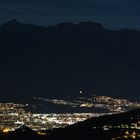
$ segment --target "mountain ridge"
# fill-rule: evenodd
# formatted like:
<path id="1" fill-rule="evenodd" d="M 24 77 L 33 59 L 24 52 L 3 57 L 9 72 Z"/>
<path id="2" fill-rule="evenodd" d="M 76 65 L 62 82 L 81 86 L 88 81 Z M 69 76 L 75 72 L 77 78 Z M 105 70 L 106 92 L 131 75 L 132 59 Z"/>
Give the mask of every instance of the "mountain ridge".
<path id="1" fill-rule="evenodd" d="M 87 24 L 93 26 L 94 25 L 99 27 L 97 28 L 104 28 L 102 25 L 102 24 L 95 22 L 86 21 L 80 22 L 76 24 L 71 22 L 64 22 L 51 26 L 52 25 L 48 26 L 40 26 L 27 23 L 24 23 L 20 22 L 16 19 L 11 19 L 13 20 L 10 20 L 7 22 L 1 25 L 0 26 L 4 26 L 2 27 L 7 26 L 15 25 L 13 26 L 18 25 L 31 25 L 29 26 L 33 25 L 31 26 L 42 27 L 47 28 L 54 27 L 58 26 L 60 28 L 74 26 L 84 26 L 84 24 Z"/>
<path id="2" fill-rule="evenodd" d="M 93 29 L 98 30 L 96 29 L 101 30 L 102 28 L 102 30 L 118 32 L 119 31 L 123 32 L 127 32 L 131 31 L 140 32 L 139 30 L 131 28 L 124 28 L 116 30 L 112 29 L 105 28 L 102 24 L 97 22 L 91 21 L 82 21 L 77 23 L 69 22 L 61 22 L 55 25 L 44 26 L 42 25 L 43 26 L 37 25 L 35 25 L 31 23 L 22 22 L 16 19 L 12 19 L 0 25 L 0 27 L 12 26 L 12 25 L 14 26 L 19 25 L 17 26 L 22 25 L 27 26 L 32 27 L 30 26 L 42 29 L 46 28 L 50 28 L 50 29 L 58 27 L 59 29 L 68 28 L 69 28 L 69 27 L 74 29 L 78 27 L 81 28 L 85 27 L 85 25 L 89 25 L 88 28 L 95 26 L 94 27 Z M 92 29 L 91 30 L 92 32 Z"/>
<path id="3" fill-rule="evenodd" d="M 0 50 L 1 60 L 1 81 L 2 86 L 1 93 L 6 93 L 10 94 L 11 92 L 15 95 L 21 93 L 35 93 L 36 96 L 38 93 L 59 96 L 58 92 L 63 95 L 75 94 L 80 89 L 91 91 L 95 88 L 97 89 L 97 94 L 108 95 L 114 94 L 113 95 L 123 98 L 128 95 L 131 98 L 139 98 L 139 90 L 140 64 L 139 66 L 140 58 L 139 54 L 140 50 L 140 31 L 130 30 L 113 31 L 105 29 L 99 24 L 88 22 L 75 25 L 71 23 L 60 24 L 56 26 L 46 27 L 40 27 L 29 24 L 20 24 L 17 20 L 13 20 L 4 26 L 0 26 L 0 32 L 1 46 Z M 133 92 L 135 96 L 132 95 Z"/>

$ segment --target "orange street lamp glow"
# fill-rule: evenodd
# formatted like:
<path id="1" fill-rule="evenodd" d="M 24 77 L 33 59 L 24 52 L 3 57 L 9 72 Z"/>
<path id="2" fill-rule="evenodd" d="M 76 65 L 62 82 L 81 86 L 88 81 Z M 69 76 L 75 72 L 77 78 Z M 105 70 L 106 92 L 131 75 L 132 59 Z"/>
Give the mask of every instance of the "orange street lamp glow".
<path id="1" fill-rule="evenodd" d="M 5 130 L 4 128 L 2 132 L 4 133 L 8 133 L 9 131 L 8 127 L 7 129 L 6 127 Z"/>

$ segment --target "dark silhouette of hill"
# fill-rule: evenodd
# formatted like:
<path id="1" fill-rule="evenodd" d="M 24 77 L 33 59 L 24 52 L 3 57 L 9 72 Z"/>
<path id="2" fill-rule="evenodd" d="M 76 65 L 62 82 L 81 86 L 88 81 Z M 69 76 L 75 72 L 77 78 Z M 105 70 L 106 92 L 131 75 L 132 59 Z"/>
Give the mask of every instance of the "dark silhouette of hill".
<path id="1" fill-rule="evenodd" d="M 107 125 L 111 125 L 116 126 L 120 124 L 125 124 L 123 123 L 129 124 L 133 123 L 138 122 L 140 115 L 140 109 L 136 109 L 128 112 L 116 114 L 109 115 L 97 117 L 89 119 L 83 122 L 78 123 L 67 127 L 68 129 L 74 127 L 74 128 L 79 127 L 82 129 L 83 127 L 83 129 L 87 128 L 88 129 L 92 129 L 94 126 L 98 128 L 99 127 L 101 127 Z"/>
<path id="2" fill-rule="evenodd" d="M 119 97 L 130 97 L 134 98 L 139 97 L 139 92 L 140 64 L 139 66 L 140 58 L 139 51 L 140 53 L 140 33 L 139 31 L 127 29 L 118 31 L 113 31 L 105 29 L 101 24 L 89 22 L 83 22 L 78 24 L 68 23 L 62 23 L 58 25 L 49 27 L 40 27 L 29 24 L 24 24 L 14 20 L 0 26 L 0 58 L 1 66 L 0 81 L 1 87 L 0 92 L 4 94 L 1 95 L 4 99 L 16 96 L 15 93 L 22 94 L 22 93 L 36 95 L 40 92 L 40 96 L 52 96 L 57 97 L 70 95 L 74 97 L 76 89 L 87 89 L 87 91 L 92 91 L 95 87 L 98 93 Z"/>
<path id="3" fill-rule="evenodd" d="M 106 130 L 103 129 L 105 125 L 106 126 L 117 126 L 126 125 L 130 126 L 133 123 L 137 123 L 140 119 L 140 109 L 137 109 L 129 112 L 117 114 L 104 116 L 99 117 L 90 119 L 87 120 L 73 125 L 67 127 L 63 129 L 56 129 L 51 132 L 50 139 L 54 140 L 57 139 L 67 139 L 65 138 L 72 139 L 83 139 L 81 140 L 88 139 L 93 139 L 97 140 L 102 139 L 111 140 L 111 138 L 118 137 L 122 131 L 130 130 L 130 128 L 126 129 L 127 128 L 121 129 L 123 128 L 111 128 L 111 129 L 106 131 Z M 134 128 L 133 131 L 135 130 Z M 137 139 L 139 139 L 138 137 Z"/>
<path id="4" fill-rule="evenodd" d="M 12 132 L 4 133 L 0 133 L 0 139 L 3 140 L 20 140 L 18 139 L 23 140 L 29 139 L 30 140 L 32 139 L 37 140 L 42 140 L 46 139 L 46 136 L 40 136 L 36 133 L 38 132 L 35 132 L 29 128 L 25 126 L 21 126 L 20 128 Z"/>

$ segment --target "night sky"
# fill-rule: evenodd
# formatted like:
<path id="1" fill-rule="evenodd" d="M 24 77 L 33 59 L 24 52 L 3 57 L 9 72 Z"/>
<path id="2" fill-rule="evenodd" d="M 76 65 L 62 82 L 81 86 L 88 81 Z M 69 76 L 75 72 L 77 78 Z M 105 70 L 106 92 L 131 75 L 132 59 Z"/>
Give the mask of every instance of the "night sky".
<path id="1" fill-rule="evenodd" d="M 95 40 L 90 44 L 87 37 L 86 42 L 77 42 L 73 39 L 72 47 L 66 40 L 58 39 L 59 47 L 57 43 L 52 45 L 53 41 L 49 44 L 42 44 L 43 37 L 36 38 L 36 44 L 33 37 L 30 41 L 27 39 L 24 45 L 24 40 L 21 41 L 16 38 L 18 35 L 9 35 L 7 39 L 1 43 L 0 58 L 0 63 L 1 67 L 0 72 L 0 85 L 1 101 L 8 101 L 12 98 L 27 96 L 57 97 L 78 96 L 80 90 L 87 94 L 110 95 L 108 96 L 138 99 L 140 90 L 139 88 L 140 80 L 139 82 L 140 75 L 139 70 L 140 68 L 138 64 L 140 59 L 137 47 L 133 50 L 130 41 L 123 49 L 122 47 L 123 42 L 113 42 L 110 38 L 109 45 L 115 47 L 105 49 L 106 47 Z M 23 23 L 30 23 L 34 25 L 41 25 L 46 26 L 55 25 L 62 22 L 72 22 L 77 23 L 83 21 L 91 21 L 103 24 L 105 28 L 113 29 L 128 28 L 140 29 L 140 0 L 64 0 L 0 0 L 0 25 L 14 18 Z M 76 48 L 75 41 L 80 48 Z M 103 38 L 103 40 L 108 40 L 108 38 Z M 117 47 L 117 43 L 122 45 L 118 46 Z M 100 44 L 98 49 L 98 43 Z M 128 44 L 129 48 L 126 48 Z M 6 38 L 7 34 L 5 34 Z M 37 37 L 37 33 L 35 37 Z"/>
<path id="2" fill-rule="evenodd" d="M 0 0 L 0 24 L 4 23 L 10 19 L 15 18 L 21 21 L 38 25 L 52 25 L 62 22 L 69 22 L 90 21 L 95 21 L 104 24 L 105 27 L 110 28 L 118 29 L 119 28 L 128 28 L 126 27 L 140 29 L 140 24 L 139 26 L 140 18 L 140 1 L 138 0 L 84 0 L 33 0 Z"/>

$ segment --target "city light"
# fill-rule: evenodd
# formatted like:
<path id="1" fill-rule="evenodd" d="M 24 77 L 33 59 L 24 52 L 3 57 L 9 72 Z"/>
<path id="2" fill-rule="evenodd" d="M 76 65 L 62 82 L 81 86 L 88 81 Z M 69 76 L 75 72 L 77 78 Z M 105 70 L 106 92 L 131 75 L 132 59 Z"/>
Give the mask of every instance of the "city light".
<path id="1" fill-rule="evenodd" d="M 86 108 L 91 109 L 91 111 L 92 112 L 78 112 L 80 113 L 75 112 L 67 113 L 68 112 L 62 113 L 42 113 L 32 112 L 28 110 L 29 106 L 29 104 L 25 104 L 25 105 L 21 104 L 9 103 L 0 103 L 0 118 L 1 122 L 0 127 L 0 131 L 5 132 L 13 131 L 17 129 L 22 125 L 25 125 L 33 130 L 40 132 L 43 130 L 47 130 L 57 128 L 63 128 L 69 125 L 70 125 L 95 117 L 100 117 L 98 116 L 117 114 L 123 112 L 129 111 L 130 109 L 139 108 L 140 104 L 137 102 L 131 102 L 125 99 L 117 99 L 105 96 L 95 96 L 95 95 L 89 98 L 81 97 L 76 98 L 78 99 L 46 99 L 38 97 L 34 97 L 35 100 L 39 100 L 39 102 L 43 103 L 47 102 L 48 103 L 55 104 L 55 105 L 67 107 L 68 106 L 72 108 Z M 108 130 L 112 128 L 127 128 L 140 130 L 140 122 L 138 119 L 138 122 L 135 122 L 128 126 L 128 125 L 124 124 L 116 126 L 107 126 L 107 125 L 103 127 L 103 130 Z M 92 111 L 92 110 L 96 108 L 109 110 L 108 111 L 103 113 L 101 112 L 96 113 Z M 131 119 L 133 120 L 133 116 Z M 95 127 L 96 129 L 96 126 L 92 126 Z M 4 127 L 7 126 L 6 128 Z"/>
<path id="2" fill-rule="evenodd" d="M 4 133 L 8 133 L 10 130 L 11 129 L 5 128 L 1 131 Z"/>

